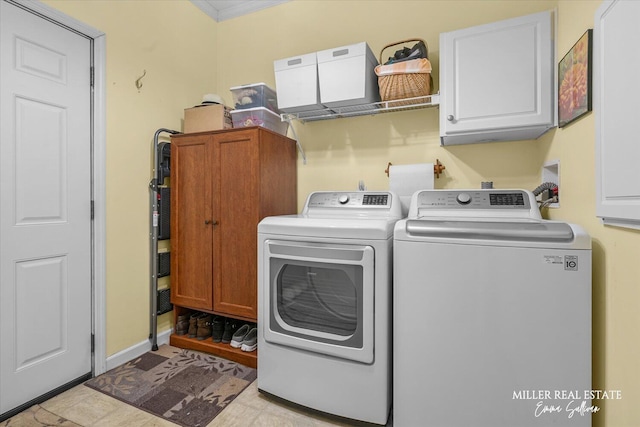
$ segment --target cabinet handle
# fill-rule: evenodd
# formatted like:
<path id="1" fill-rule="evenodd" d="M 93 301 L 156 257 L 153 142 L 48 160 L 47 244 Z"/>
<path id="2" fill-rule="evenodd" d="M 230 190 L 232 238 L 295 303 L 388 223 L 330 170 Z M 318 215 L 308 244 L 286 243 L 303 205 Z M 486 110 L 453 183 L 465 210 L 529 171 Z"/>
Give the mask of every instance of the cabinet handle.
<path id="1" fill-rule="evenodd" d="M 452 115 L 448 115 L 447 118 L 448 121 L 452 121 L 454 120 L 454 116 Z"/>
<path id="2" fill-rule="evenodd" d="M 218 221 L 216 220 L 206 220 L 204 221 L 205 225 L 218 225 Z"/>

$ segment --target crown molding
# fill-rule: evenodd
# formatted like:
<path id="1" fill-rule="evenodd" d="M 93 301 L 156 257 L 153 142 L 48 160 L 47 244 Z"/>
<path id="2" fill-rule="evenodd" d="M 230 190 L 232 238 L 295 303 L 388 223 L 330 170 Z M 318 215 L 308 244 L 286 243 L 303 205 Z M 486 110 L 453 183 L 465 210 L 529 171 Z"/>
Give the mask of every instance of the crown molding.
<path id="1" fill-rule="evenodd" d="M 225 0 L 190 0 L 193 4 L 217 22 L 219 22 L 248 14 L 287 2 L 291 0 L 235 0 L 231 1 Z"/>

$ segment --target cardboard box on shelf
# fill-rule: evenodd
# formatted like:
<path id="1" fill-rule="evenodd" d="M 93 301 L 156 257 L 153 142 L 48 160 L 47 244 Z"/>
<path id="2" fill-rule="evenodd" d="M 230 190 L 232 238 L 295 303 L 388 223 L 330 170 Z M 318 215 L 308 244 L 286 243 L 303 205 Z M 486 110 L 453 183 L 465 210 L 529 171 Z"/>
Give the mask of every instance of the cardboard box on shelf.
<path id="1" fill-rule="evenodd" d="M 229 129 L 233 127 L 232 119 L 230 112 L 230 108 L 220 104 L 211 104 L 209 105 L 202 105 L 190 108 L 184 110 L 184 133 L 191 133 L 215 130 Z"/>

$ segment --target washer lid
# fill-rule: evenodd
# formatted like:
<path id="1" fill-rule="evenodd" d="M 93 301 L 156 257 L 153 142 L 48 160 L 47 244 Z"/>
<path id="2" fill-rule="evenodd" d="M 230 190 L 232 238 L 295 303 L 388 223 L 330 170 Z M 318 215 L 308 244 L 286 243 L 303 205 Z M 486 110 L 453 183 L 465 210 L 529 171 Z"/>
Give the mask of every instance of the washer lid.
<path id="1" fill-rule="evenodd" d="M 467 239 L 507 240 L 518 241 L 561 242 L 572 242 L 575 236 L 572 228 L 567 223 L 547 221 L 522 221 L 512 222 L 480 221 L 458 220 L 459 221 L 426 219 L 406 220 L 406 233 L 415 236 Z"/>
<path id="2" fill-rule="evenodd" d="M 557 221 L 514 218 L 466 218 L 441 217 L 437 218 L 404 219 L 397 222 L 394 231 L 394 242 L 406 241 L 419 243 L 456 244 L 481 246 L 506 246 L 526 248 L 556 248 L 590 250 L 591 246 L 591 238 L 583 228 L 574 224 Z"/>

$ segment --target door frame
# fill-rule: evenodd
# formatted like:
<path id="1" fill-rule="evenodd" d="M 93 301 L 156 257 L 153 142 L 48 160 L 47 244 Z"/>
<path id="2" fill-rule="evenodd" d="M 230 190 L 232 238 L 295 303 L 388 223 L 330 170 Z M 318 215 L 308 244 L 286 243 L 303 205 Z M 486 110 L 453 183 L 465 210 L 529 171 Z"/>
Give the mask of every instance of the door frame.
<path id="1" fill-rule="evenodd" d="M 91 125 L 92 152 L 91 177 L 91 188 L 94 216 L 92 223 L 92 330 L 94 337 L 92 356 L 92 373 L 96 376 L 106 372 L 106 87 L 105 83 L 106 71 L 106 34 L 37 0 L 0 0 L 6 1 L 24 9 L 91 39 L 92 56 L 91 60 L 94 70 L 94 82 L 92 98 Z"/>

